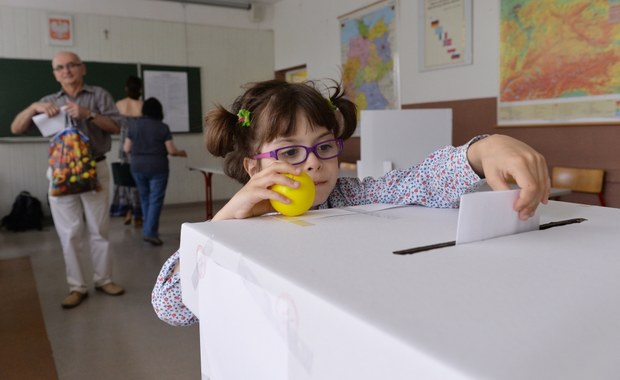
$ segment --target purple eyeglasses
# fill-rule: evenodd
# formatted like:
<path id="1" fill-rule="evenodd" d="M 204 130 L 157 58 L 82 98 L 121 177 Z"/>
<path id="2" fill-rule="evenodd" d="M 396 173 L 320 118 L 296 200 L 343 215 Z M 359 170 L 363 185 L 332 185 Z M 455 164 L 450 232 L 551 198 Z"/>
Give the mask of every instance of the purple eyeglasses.
<path id="1" fill-rule="evenodd" d="M 297 165 L 306 161 L 310 152 L 314 153 L 316 157 L 322 160 L 325 160 L 337 157 L 343 152 L 343 139 L 337 138 L 320 142 L 311 147 L 300 145 L 293 145 L 280 148 L 271 151 L 258 154 L 252 157 L 251 159 L 272 158 L 286 162 L 293 165 Z"/>

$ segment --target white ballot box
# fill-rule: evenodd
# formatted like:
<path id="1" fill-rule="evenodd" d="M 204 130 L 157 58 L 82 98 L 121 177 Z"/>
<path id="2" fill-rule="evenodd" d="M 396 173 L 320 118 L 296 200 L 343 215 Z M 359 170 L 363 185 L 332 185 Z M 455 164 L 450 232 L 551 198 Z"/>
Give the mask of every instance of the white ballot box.
<path id="1" fill-rule="evenodd" d="M 620 209 L 552 202 L 540 209 L 540 224 L 572 218 L 587 218 L 584 222 L 405 255 L 395 255 L 392 251 L 455 240 L 458 210 L 425 208 L 417 206 L 393 207 L 381 205 L 314 211 L 298 217 L 265 216 L 253 219 L 183 224 L 181 240 L 181 277 L 184 302 L 200 317 L 201 358 L 203 379 L 319 379 L 394 380 L 427 379 L 617 379 L 620 368 Z"/>

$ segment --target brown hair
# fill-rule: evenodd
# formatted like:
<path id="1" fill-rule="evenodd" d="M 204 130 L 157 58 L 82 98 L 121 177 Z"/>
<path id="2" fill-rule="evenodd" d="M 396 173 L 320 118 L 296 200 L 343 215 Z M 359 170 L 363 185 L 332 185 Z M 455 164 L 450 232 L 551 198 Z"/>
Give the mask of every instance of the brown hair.
<path id="1" fill-rule="evenodd" d="M 142 81 L 139 77 L 133 76 L 129 76 L 126 81 L 125 86 L 125 91 L 128 97 L 137 101 L 140 97 L 142 92 Z"/>
<path id="2" fill-rule="evenodd" d="M 270 80 L 246 85 L 246 92 L 235 100 L 230 111 L 219 105 L 207 114 L 205 121 L 205 140 L 208 151 L 215 156 L 224 157 L 224 173 L 244 184 L 250 179 L 243 166 L 244 158 L 257 154 L 260 146 L 282 136 L 289 136 L 295 133 L 298 114 L 304 116 L 312 128 L 323 127 L 334 134 L 336 138 L 348 139 L 354 133 L 357 124 L 356 107 L 354 103 L 346 98 L 342 86 L 333 80 L 331 86 L 323 86 L 328 98 L 324 97 L 318 88 L 319 82 L 290 83 L 279 80 Z M 250 126 L 242 126 L 236 116 L 241 108 L 250 111 Z"/>

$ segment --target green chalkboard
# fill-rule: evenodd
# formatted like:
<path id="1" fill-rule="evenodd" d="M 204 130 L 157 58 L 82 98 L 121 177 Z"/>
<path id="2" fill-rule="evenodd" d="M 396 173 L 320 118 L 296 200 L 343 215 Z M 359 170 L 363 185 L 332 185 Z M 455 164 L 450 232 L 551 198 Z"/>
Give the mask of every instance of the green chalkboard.
<path id="1" fill-rule="evenodd" d="M 53 76 L 50 60 L 0 59 L 0 137 L 13 136 L 10 131 L 10 124 L 16 115 L 30 104 L 38 100 L 43 96 L 56 91 L 59 87 Z"/>
<path id="2" fill-rule="evenodd" d="M 125 98 L 126 94 L 124 89 L 126 80 L 130 76 L 139 76 L 137 64 L 110 63 L 94 62 L 86 62 L 87 73 L 84 79 L 87 84 L 101 87 L 109 91 L 115 101 Z"/>
<path id="3" fill-rule="evenodd" d="M 0 137 L 14 137 L 10 130 L 10 125 L 15 116 L 30 104 L 49 94 L 59 90 L 60 86 L 56 81 L 51 70 L 51 60 L 13 59 L 0 58 Z M 186 72 L 188 77 L 188 104 L 190 124 L 189 132 L 202 132 L 202 106 L 200 68 L 192 67 L 152 65 L 143 64 L 92 62 L 85 61 L 87 73 L 84 80 L 87 84 L 99 86 L 108 90 L 116 101 L 125 97 L 124 87 L 127 77 L 131 75 L 143 76 L 144 70 Z M 32 130 L 32 136 L 40 136 L 37 130 Z"/>
<path id="4" fill-rule="evenodd" d="M 60 86 L 56 81 L 51 70 L 51 60 L 11 59 L 1 58 L 0 63 L 0 137 L 9 137 L 14 136 L 10 130 L 10 125 L 15 116 L 30 104 L 49 94 L 59 90 Z M 111 93 L 116 101 L 125 97 L 124 86 L 126 79 L 129 75 L 138 75 L 138 66 L 133 64 L 92 62 L 85 62 L 87 71 L 85 78 L 87 84 L 103 87 Z M 39 132 L 34 130 L 31 136 L 40 136 Z"/>
<path id="5" fill-rule="evenodd" d="M 144 78 L 144 71 L 160 71 L 183 72 L 187 74 L 188 94 L 189 126 L 189 133 L 196 133 L 201 132 L 203 123 L 202 116 L 201 80 L 200 71 L 200 67 L 167 66 L 159 65 L 152 65 L 144 64 L 140 66 L 141 73 L 141 77 Z"/>

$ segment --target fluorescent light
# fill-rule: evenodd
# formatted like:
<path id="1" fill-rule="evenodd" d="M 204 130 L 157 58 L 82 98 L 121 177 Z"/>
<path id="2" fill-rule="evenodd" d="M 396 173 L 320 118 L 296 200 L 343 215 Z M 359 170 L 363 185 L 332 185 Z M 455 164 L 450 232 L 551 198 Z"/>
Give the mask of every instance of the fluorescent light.
<path id="1" fill-rule="evenodd" d="M 166 1 L 170 1 L 174 2 L 183 3 L 203 5 L 216 6 L 229 8 L 242 9 L 249 10 L 251 7 L 251 3 L 247 2 L 238 1 L 230 0 L 164 0 Z"/>

